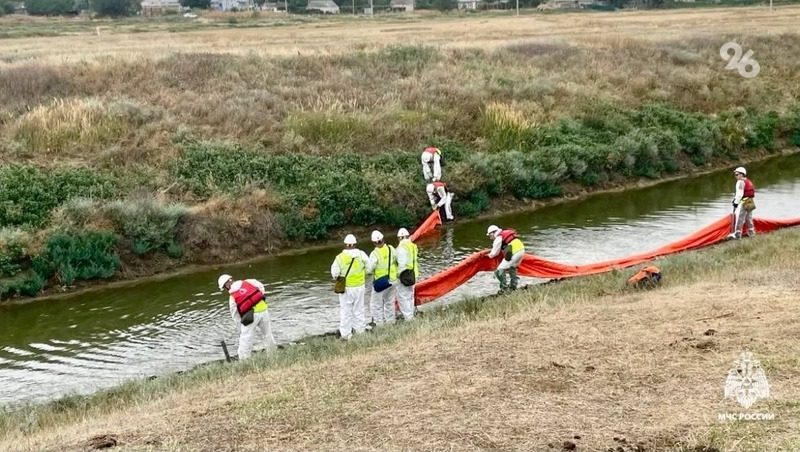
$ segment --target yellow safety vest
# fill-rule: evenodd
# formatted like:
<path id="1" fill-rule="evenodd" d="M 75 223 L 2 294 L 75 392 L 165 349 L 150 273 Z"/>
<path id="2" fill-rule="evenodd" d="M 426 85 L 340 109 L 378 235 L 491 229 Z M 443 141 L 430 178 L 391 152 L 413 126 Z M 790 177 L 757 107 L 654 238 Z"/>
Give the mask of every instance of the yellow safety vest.
<path id="1" fill-rule="evenodd" d="M 522 242 L 519 238 L 517 238 L 513 240 L 508 245 L 511 249 L 512 254 L 515 254 L 520 251 L 524 251 L 524 246 Z"/>
<path id="2" fill-rule="evenodd" d="M 372 252 L 377 252 L 378 256 L 378 261 L 374 273 L 374 278 L 377 279 L 389 274 L 389 280 L 397 280 L 397 265 L 389 261 L 391 252 L 391 259 L 396 261 L 396 250 L 390 245 L 385 245 L 381 248 L 377 248 Z"/>
<path id="3" fill-rule="evenodd" d="M 415 277 L 419 277 L 418 253 L 418 249 L 417 245 L 413 243 L 410 239 L 403 239 L 398 246 L 403 248 L 407 251 L 408 257 L 408 262 L 403 270 L 409 269 L 413 270 Z"/>
<path id="4" fill-rule="evenodd" d="M 346 281 L 345 283 L 346 287 L 357 287 L 365 285 L 366 277 L 366 269 L 364 264 L 361 259 L 352 257 L 349 253 L 344 251 L 338 256 L 340 269 L 340 276 L 343 277 L 347 273 Z M 355 259 L 355 260 L 350 268 L 351 261 Z M 348 274 L 348 268 L 350 269 Z"/>

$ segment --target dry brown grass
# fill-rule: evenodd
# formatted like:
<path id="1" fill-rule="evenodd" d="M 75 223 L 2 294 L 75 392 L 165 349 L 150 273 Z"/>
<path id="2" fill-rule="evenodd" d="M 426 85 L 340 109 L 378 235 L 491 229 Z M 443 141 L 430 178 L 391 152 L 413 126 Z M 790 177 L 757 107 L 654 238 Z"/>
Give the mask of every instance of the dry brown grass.
<path id="1" fill-rule="evenodd" d="M 516 125 L 543 124 L 578 113 L 588 105 L 603 103 L 635 107 L 643 103 L 665 102 L 683 110 L 716 113 L 735 107 L 783 110 L 800 98 L 800 64 L 794 56 L 800 49 L 796 25 L 800 19 L 800 7 L 780 7 L 774 13 L 758 8 L 509 16 L 504 15 L 456 16 L 323 21 L 275 27 L 169 32 L 90 34 L 0 40 L 0 89 L 0 129 L 5 129 L 6 143 L 0 143 L 0 161 L 31 160 L 46 167 L 57 163 L 12 133 L 29 110 L 47 109 L 55 97 L 71 104 L 89 98 L 108 106 L 122 101 L 154 112 L 140 128 L 126 127 L 107 135 L 115 140 L 100 140 L 97 151 L 83 153 L 93 166 L 97 157 L 115 164 L 137 162 L 160 168 L 174 155 L 169 140 L 176 132 L 214 140 L 233 140 L 243 145 L 275 151 L 380 153 L 390 149 L 412 149 L 434 138 L 456 140 L 480 148 L 485 137 L 480 128 L 485 112 L 500 111 Z M 732 39 L 754 52 L 763 69 L 759 77 L 748 81 L 725 69 L 717 51 L 722 42 Z M 374 55 L 368 52 L 397 45 L 422 44 L 431 47 L 422 50 Z M 47 141 L 47 137 L 33 137 L 33 142 Z"/>
<path id="2" fill-rule="evenodd" d="M 95 435 L 115 435 L 124 450 L 560 450 L 574 442 L 579 450 L 742 450 L 746 451 L 797 450 L 796 428 L 800 397 L 797 338 L 800 333 L 800 307 L 796 304 L 797 273 L 788 264 L 797 246 L 788 233 L 774 243 L 758 238 L 770 251 L 732 243 L 706 257 L 680 256 L 667 265 L 679 282 L 647 293 L 609 291 L 607 286 L 580 283 L 553 286 L 501 300 L 491 315 L 454 326 L 418 327 L 398 342 L 312 363 L 262 371 L 244 377 L 187 386 L 185 390 L 99 418 L 82 419 L 71 425 L 20 438 L 6 438 L 0 447 L 5 450 L 79 450 Z M 754 410 L 777 413 L 776 421 L 754 424 L 719 424 L 717 413 L 740 411 L 736 403 L 723 399 L 724 382 L 733 361 L 746 348 L 760 359 L 771 385 L 772 399 L 755 405 Z M 726 264 L 678 270 L 689 263 L 703 263 L 708 257 L 725 258 Z M 760 266 L 742 276 L 739 264 L 757 255 Z M 527 297 L 538 299 L 537 305 L 524 302 Z M 567 299 L 584 300 L 576 303 L 563 303 Z"/>
<path id="3" fill-rule="evenodd" d="M 797 24 L 800 19 L 800 6 L 777 7 L 773 13 L 762 7 L 576 14 L 528 15 L 517 17 L 502 15 L 481 15 L 473 17 L 420 17 L 416 23 L 407 19 L 359 20 L 357 27 L 350 21 L 315 22 L 308 24 L 248 29 L 206 30 L 183 33 L 156 32 L 150 33 L 121 33 L 96 35 L 94 30 L 65 39 L 61 37 L 43 37 L 0 40 L 0 61 L 12 55 L 16 61 L 31 58 L 52 62 L 98 59 L 107 56 L 164 56 L 176 51 L 267 55 L 338 54 L 357 48 L 381 47 L 391 44 L 416 44 L 494 48 L 521 40 L 542 39 L 562 39 L 594 44 L 599 38 L 662 40 L 683 37 L 742 33 L 768 35 L 797 31 Z"/>

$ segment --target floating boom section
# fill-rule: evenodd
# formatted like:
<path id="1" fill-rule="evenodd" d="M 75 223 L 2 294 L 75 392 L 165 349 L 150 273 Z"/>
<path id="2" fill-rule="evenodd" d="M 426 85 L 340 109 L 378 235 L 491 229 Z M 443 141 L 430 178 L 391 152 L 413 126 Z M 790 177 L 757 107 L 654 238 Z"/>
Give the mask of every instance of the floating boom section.
<path id="1" fill-rule="evenodd" d="M 558 279 L 596 274 L 637 265 L 659 257 L 709 246 L 724 240 L 731 230 L 731 217 L 727 216 L 684 238 L 649 252 L 623 258 L 583 265 L 567 265 L 543 259 L 534 255 L 526 254 L 518 270 L 518 275 L 548 279 Z M 479 272 L 495 270 L 502 257 L 488 258 L 488 250 L 482 250 L 474 253 L 455 266 L 444 270 L 416 284 L 415 291 L 415 304 L 419 305 L 432 301 L 445 295 L 468 281 Z M 786 220 L 758 219 L 754 220 L 757 233 L 767 233 L 780 229 L 800 225 L 800 218 Z M 438 217 L 438 212 L 434 212 L 438 222 L 436 224 L 433 213 L 412 236 L 417 238 L 433 230 L 442 221 Z M 423 227 L 428 228 L 419 234 Z"/>

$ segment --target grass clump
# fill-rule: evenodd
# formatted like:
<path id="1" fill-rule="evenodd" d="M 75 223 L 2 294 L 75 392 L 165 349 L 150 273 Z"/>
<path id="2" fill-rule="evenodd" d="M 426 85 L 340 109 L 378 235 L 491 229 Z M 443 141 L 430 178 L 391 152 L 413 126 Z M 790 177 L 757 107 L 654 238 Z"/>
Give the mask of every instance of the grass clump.
<path id="1" fill-rule="evenodd" d="M 63 154 L 80 148 L 81 152 L 95 151 L 118 141 L 147 122 L 158 119 L 158 114 L 155 110 L 142 107 L 130 101 L 118 101 L 108 105 L 96 99 L 58 99 L 47 105 L 41 105 L 20 117 L 10 128 L 12 138 L 24 151 L 32 153 Z"/>

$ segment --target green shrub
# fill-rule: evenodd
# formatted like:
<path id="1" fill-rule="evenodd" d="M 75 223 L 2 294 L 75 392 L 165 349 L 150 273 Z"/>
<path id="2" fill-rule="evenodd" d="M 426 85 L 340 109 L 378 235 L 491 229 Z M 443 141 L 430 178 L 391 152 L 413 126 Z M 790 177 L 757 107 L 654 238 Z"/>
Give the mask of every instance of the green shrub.
<path id="1" fill-rule="evenodd" d="M 776 134 L 778 129 L 780 118 L 776 112 L 772 111 L 764 114 L 755 114 L 753 120 L 753 126 L 751 130 L 747 135 L 747 143 L 748 147 L 772 150 L 776 149 Z"/>
<path id="2" fill-rule="evenodd" d="M 714 133 L 713 125 L 711 120 L 699 114 L 691 114 L 679 111 L 663 105 L 647 105 L 637 115 L 637 121 L 641 127 L 650 127 L 658 129 L 667 129 L 674 132 L 682 149 L 690 158 L 695 165 L 701 165 L 707 162 L 713 155 Z"/>
<path id="3" fill-rule="evenodd" d="M 0 278 L 13 276 L 17 274 L 22 270 L 28 267 L 29 261 L 29 251 L 30 235 L 23 231 L 15 228 L 2 228 L 0 231 Z"/>
<path id="4" fill-rule="evenodd" d="M 726 154 L 730 157 L 735 157 L 743 150 L 748 143 L 748 120 L 746 112 L 742 110 L 734 110 L 721 113 L 717 122 L 717 132 L 716 145 Z"/>
<path id="5" fill-rule="evenodd" d="M 10 298 L 18 295 L 27 296 L 37 296 L 45 286 L 45 280 L 33 271 L 29 271 L 13 278 L 0 280 L 0 300 Z"/>
<path id="6" fill-rule="evenodd" d="M 139 2 L 132 0 L 91 0 L 90 3 L 91 9 L 100 16 L 116 17 L 134 15 L 140 7 Z"/>
<path id="7" fill-rule="evenodd" d="M 44 279 L 56 278 L 60 284 L 68 286 L 79 280 L 87 280 L 112 277 L 119 268 L 121 264 L 115 249 L 118 239 L 116 234 L 108 232 L 78 231 L 57 232 L 48 238 L 43 252 L 33 260 L 33 268 L 38 275 Z"/>
<path id="8" fill-rule="evenodd" d="M 67 200 L 74 197 L 93 197 L 106 198 L 117 192 L 113 180 L 92 170 L 83 168 L 54 171 L 45 171 L 29 165 L 11 165 L 0 169 L 0 226 L 42 226 L 47 220 L 52 210 Z"/>
<path id="9" fill-rule="evenodd" d="M 26 0 L 25 3 L 26 13 L 33 15 L 64 15 L 75 11 L 74 4 L 74 0 Z"/>
<path id="10" fill-rule="evenodd" d="M 102 208 L 103 212 L 114 223 L 115 227 L 131 244 L 132 251 L 139 256 L 152 251 L 159 251 L 171 254 L 183 254 L 176 247 L 176 238 L 180 222 L 188 215 L 189 209 L 180 204 L 163 204 L 148 196 L 141 196 L 112 202 Z"/>
<path id="11" fill-rule="evenodd" d="M 466 194 L 462 197 L 458 197 L 454 202 L 453 207 L 455 214 L 461 217 L 474 217 L 487 210 L 490 205 L 490 199 L 487 193 L 482 190 L 476 190 Z"/>

